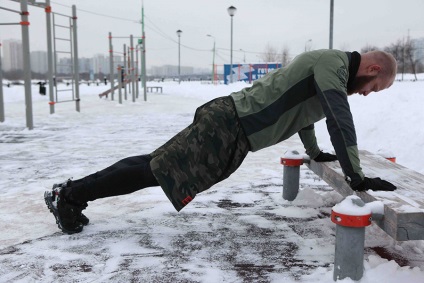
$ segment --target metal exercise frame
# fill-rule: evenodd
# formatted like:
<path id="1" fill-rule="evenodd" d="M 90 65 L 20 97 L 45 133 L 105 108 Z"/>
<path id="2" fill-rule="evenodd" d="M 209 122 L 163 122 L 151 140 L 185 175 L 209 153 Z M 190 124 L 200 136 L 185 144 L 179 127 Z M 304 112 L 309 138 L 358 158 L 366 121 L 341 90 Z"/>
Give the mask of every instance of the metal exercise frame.
<path id="1" fill-rule="evenodd" d="M 123 78 L 120 79 L 126 81 L 126 76 L 128 75 L 131 85 L 132 101 L 134 102 L 139 95 L 138 80 L 138 54 L 136 54 L 136 63 L 134 60 L 134 51 L 137 52 L 137 48 L 134 48 L 134 38 L 132 34 L 128 37 L 120 36 L 116 36 L 112 37 L 112 33 L 109 32 L 109 52 L 110 60 L 109 58 L 110 66 L 110 75 L 111 91 L 112 95 L 111 99 L 114 100 L 114 64 L 113 55 L 114 53 L 112 41 L 113 38 L 130 39 L 130 45 L 128 49 L 126 44 L 123 45 L 123 65 L 125 73 Z M 125 101 L 127 98 L 127 83 L 125 82 L 123 87 L 125 87 Z M 119 81 L 120 74 L 119 72 L 118 76 Z M 122 68 L 118 68 L 120 73 L 121 69 Z"/>
<path id="2" fill-rule="evenodd" d="M 53 43 L 54 65 L 53 71 L 54 77 L 54 98 L 50 97 L 50 105 L 63 102 L 71 102 L 75 101 L 76 105 L 76 111 L 80 111 L 79 79 L 78 49 L 77 39 L 76 8 L 74 4 L 72 7 L 72 16 L 65 15 L 58 13 L 53 13 Z M 68 76 L 60 77 L 58 75 L 58 54 L 69 54 L 70 58 L 70 64 L 60 64 L 62 65 L 69 66 L 71 70 L 71 76 L 67 77 Z M 71 79 L 71 89 L 57 89 L 58 79 Z M 68 100 L 59 100 L 58 92 L 71 91 L 72 99 Z M 57 43 L 63 41 L 69 43 L 69 50 L 58 50 Z M 56 23 L 56 17 L 65 17 L 69 22 L 68 26 Z M 63 30 L 69 30 L 69 37 L 61 37 L 57 36 L 58 32 L 57 28 Z"/>
<path id="3" fill-rule="evenodd" d="M 0 23 L 0 25 L 21 25 L 22 29 L 22 40 L 23 50 L 25 93 L 26 115 L 26 124 L 29 129 L 33 129 L 32 97 L 31 90 L 31 72 L 30 59 L 29 36 L 28 5 L 44 8 L 46 13 L 47 41 L 48 77 L 49 83 L 49 101 L 50 114 L 54 114 L 54 106 L 58 99 L 55 100 L 54 89 L 55 81 L 53 76 L 54 70 L 54 64 L 52 44 L 52 27 L 51 18 L 52 10 L 50 4 L 50 0 L 45 0 L 45 2 L 37 2 L 34 0 L 11 0 L 11 1 L 20 3 L 21 11 L 12 10 L 4 7 L 0 7 L 1 10 L 17 13 L 21 15 L 21 22 L 17 23 Z M 72 28 L 72 37 L 71 35 L 73 52 L 73 74 L 75 85 L 75 92 L 76 110 L 80 112 L 79 83 L 78 54 L 76 15 L 76 6 L 72 5 L 72 22 L 70 25 Z M 5 119 L 2 80 L 1 60 L 0 62 L 0 122 L 4 122 Z"/>
<path id="4" fill-rule="evenodd" d="M 29 22 L 28 18 L 29 14 L 28 9 L 28 0 L 21 0 L 20 5 L 21 11 L 18 11 L 2 7 L 0 9 L 15 13 L 20 14 L 21 18 L 21 22 L 17 23 L 0 23 L 0 25 L 21 25 L 22 35 L 23 54 L 24 76 L 25 97 L 26 115 L 26 125 L 30 130 L 33 129 L 33 116 L 32 105 L 31 82 L 31 72 L 30 59 L 29 36 Z M 3 98 L 2 87 L 1 86 L 0 103 L 0 119 L 2 123 L 4 120 L 4 102 Z M 1 74 L 1 67 L 0 72 Z"/>

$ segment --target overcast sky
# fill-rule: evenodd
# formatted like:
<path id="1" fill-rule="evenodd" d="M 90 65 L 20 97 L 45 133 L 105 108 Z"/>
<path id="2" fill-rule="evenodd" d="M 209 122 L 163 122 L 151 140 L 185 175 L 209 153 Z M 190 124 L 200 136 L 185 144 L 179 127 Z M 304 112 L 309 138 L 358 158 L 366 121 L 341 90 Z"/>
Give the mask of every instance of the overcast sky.
<path id="1" fill-rule="evenodd" d="M 259 62 L 261 53 L 268 44 L 280 51 L 285 45 L 293 57 L 308 48 L 316 49 L 329 48 L 330 0 L 180 0 L 144 0 L 145 30 L 147 41 L 147 67 L 169 64 L 178 65 L 178 38 L 176 32 L 179 29 L 183 31 L 181 38 L 181 65 L 209 68 L 212 63 L 213 38 L 205 36 L 209 33 L 215 37 L 217 50 L 216 62 L 220 64 L 229 63 L 230 57 L 231 19 L 227 12 L 227 8 L 232 5 L 238 8 L 234 17 L 234 30 L 233 41 L 234 63 L 243 62 L 245 56 L 247 62 Z M 334 0 L 334 49 L 359 50 L 367 44 L 382 47 L 407 37 L 416 38 L 424 37 L 424 0 L 354 0 Z M 80 57 L 89 57 L 99 53 L 108 55 L 108 33 L 112 32 L 112 36 L 141 36 L 141 10 L 142 0 L 52 0 L 52 11 L 58 13 L 71 15 L 71 7 L 74 3 L 78 10 L 78 40 Z M 45 13 L 43 9 L 30 6 L 30 31 L 31 51 L 46 50 L 46 26 Z M 2 26 L 0 28 L 0 40 L 21 37 L 20 26 Z M 0 10 L 0 23 L 21 21 L 18 14 Z M 7 0 L 0 0 L 0 7 L 19 10 L 19 3 Z M 129 39 L 114 38 L 113 43 L 115 50 L 122 51 L 124 42 L 129 44 Z"/>

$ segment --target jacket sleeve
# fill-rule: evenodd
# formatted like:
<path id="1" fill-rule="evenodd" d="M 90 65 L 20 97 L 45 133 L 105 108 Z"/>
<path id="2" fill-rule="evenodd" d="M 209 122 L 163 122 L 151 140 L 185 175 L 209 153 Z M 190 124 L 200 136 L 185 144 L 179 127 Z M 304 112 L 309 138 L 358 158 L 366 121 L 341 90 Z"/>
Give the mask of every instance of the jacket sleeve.
<path id="1" fill-rule="evenodd" d="M 311 124 L 310 126 L 304 128 L 298 132 L 300 138 L 305 148 L 306 152 L 306 154 L 310 156 L 311 160 L 312 159 L 316 158 L 319 154 L 320 153 L 320 149 L 318 146 L 315 134 L 314 125 L 315 124 Z"/>
<path id="2" fill-rule="evenodd" d="M 361 183 L 364 177 L 360 164 L 358 151 L 356 134 L 353 119 L 348 102 L 347 97 L 348 65 L 346 58 L 338 57 L 333 54 L 324 53 L 318 61 L 314 68 L 315 87 L 325 115 L 328 131 L 337 156 L 343 171 L 349 184 L 354 187 Z"/>

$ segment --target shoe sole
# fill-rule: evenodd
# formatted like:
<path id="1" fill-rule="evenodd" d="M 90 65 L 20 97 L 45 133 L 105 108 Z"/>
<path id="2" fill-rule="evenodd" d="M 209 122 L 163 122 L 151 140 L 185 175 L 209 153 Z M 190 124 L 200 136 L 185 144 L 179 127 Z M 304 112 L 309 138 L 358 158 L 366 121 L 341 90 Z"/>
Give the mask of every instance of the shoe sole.
<path id="1" fill-rule="evenodd" d="M 83 226 L 80 227 L 82 228 L 75 230 L 69 230 L 63 227 L 61 220 L 59 216 L 58 211 L 53 205 L 52 200 L 52 195 L 51 191 L 45 191 L 44 195 L 44 199 L 47 206 L 49 210 L 53 215 L 55 217 L 56 223 L 57 225 L 58 223 L 58 228 L 67 234 L 72 234 L 81 232 L 83 230 Z"/>

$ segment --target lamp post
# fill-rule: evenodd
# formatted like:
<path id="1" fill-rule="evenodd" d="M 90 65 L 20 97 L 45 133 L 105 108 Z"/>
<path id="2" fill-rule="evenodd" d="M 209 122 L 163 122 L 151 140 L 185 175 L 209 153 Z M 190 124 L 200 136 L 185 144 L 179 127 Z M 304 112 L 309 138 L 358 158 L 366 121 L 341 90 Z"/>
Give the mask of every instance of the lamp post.
<path id="1" fill-rule="evenodd" d="M 214 42 L 213 47 L 213 53 L 212 70 L 212 74 L 211 81 L 214 82 L 215 80 L 215 50 L 216 50 L 215 48 L 216 38 L 213 36 L 209 34 L 207 34 L 207 36 L 213 38 Z"/>
<path id="2" fill-rule="evenodd" d="M 182 32 L 181 30 L 177 30 L 177 32 L 176 32 L 178 36 L 178 69 L 179 85 L 181 81 L 181 72 L 180 55 L 180 39 Z"/>
<path id="3" fill-rule="evenodd" d="M 233 6 L 231 6 L 227 8 L 228 14 L 230 15 L 231 19 L 231 44 L 230 61 L 230 83 L 234 82 L 233 81 L 233 73 L 232 69 L 233 63 L 233 16 L 234 16 L 237 9 Z"/>
<path id="4" fill-rule="evenodd" d="M 334 0 L 330 0 L 330 27 L 329 44 L 329 49 L 333 49 L 333 29 L 334 11 Z"/>

